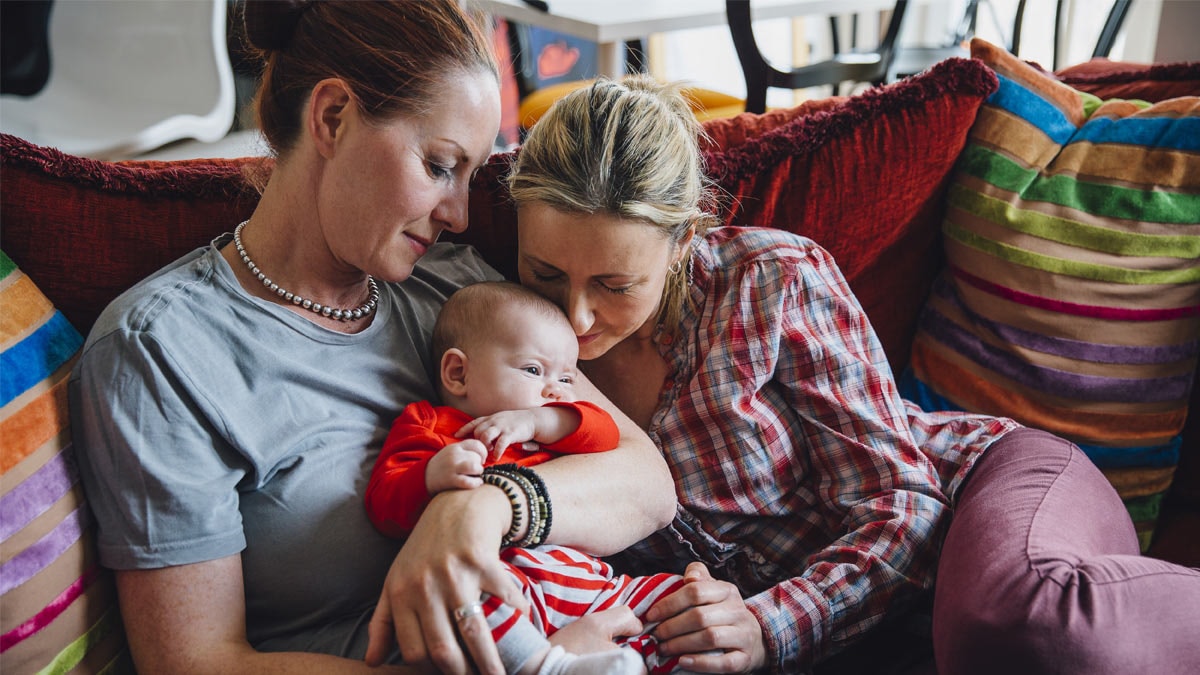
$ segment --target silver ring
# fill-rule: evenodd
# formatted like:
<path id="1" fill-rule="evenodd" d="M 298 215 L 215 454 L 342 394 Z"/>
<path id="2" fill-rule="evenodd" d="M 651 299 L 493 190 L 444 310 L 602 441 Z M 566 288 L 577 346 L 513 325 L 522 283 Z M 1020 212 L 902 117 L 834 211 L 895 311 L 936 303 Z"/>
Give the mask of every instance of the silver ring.
<path id="1" fill-rule="evenodd" d="M 479 602 L 471 602 L 453 610 L 453 615 L 456 621 L 460 623 L 465 620 L 483 613 L 483 605 Z"/>

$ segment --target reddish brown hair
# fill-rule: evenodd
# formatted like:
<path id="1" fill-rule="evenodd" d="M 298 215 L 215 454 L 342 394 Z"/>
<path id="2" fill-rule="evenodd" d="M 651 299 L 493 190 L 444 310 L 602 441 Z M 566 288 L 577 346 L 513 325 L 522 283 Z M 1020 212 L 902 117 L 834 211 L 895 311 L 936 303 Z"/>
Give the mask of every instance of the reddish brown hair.
<path id="1" fill-rule="evenodd" d="M 259 128 L 277 155 L 285 152 L 295 144 L 301 131 L 301 111 L 315 85 L 325 78 L 341 78 L 351 89 L 360 109 L 368 119 L 383 121 L 403 115 L 422 115 L 432 109 L 438 90 L 457 72 L 485 70 L 498 77 L 498 70 L 490 44 L 477 25 L 459 7 L 455 0 L 401 0 L 362 2 L 345 1 L 249 0 L 245 6 L 245 26 L 251 54 L 257 54 L 264 64 L 255 104 Z"/>

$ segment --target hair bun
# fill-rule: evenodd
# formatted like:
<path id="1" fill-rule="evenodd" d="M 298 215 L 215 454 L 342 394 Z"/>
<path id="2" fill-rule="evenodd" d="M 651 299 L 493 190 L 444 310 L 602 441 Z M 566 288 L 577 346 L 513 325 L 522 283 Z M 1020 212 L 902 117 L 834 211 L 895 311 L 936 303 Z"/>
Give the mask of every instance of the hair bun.
<path id="1" fill-rule="evenodd" d="M 283 49 L 290 43 L 297 24 L 304 12 L 311 4 L 310 0 L 246 0 L 244 8 L 245 35 L 253 46 L 263 50 Z"/>

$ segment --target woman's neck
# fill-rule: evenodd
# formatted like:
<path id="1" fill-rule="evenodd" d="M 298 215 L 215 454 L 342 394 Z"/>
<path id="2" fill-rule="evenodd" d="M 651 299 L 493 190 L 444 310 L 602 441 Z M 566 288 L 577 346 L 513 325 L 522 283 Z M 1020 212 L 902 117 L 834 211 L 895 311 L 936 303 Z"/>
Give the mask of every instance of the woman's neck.
<path id="1" fill-rule="evenodd" d="M 602 393 L 643 429 L 648 429 L 652 418 L 658 407 L 660 395 L 666 379 L 670 374 L 670 367 L 661 355 L 655 337 L 657 331 L 653 322 L 649 322 L 646 326 L 616 345 L 603 355 L 595 359 L 581 363 L 580 368 Z"/>
<path id="2" fill-rule="evenodd" d="M 312 217 L 304 218 L 295 214 L 317 214 L 316 205 L 288 198 L 298 194 L 315 194 L 288 188 L 290 175 L 278 166 L 257 208 L 239 233 L 244 251 L 261 273 L 285 291 L 322 305 L 337 308 L 358 308 L 366 302 L 370 293 L 367 274 L 339 264 L 328 247 L 318 220 Z M 221 251 L 245 290 L 256 297 L 279 304 L 316 323 L 340 332 L 355 333 L 369 325 L 371 317 L 348 322 L 326 317 L 296 305 L 269 288 L 253 273 L 235 245 L 228 245 Z"/>

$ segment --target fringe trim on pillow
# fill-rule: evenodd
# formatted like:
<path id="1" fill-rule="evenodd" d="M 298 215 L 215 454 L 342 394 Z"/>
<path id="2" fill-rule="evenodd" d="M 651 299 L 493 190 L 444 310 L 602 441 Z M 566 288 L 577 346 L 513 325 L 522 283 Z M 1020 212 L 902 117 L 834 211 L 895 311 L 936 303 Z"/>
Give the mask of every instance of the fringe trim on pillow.
<path id="1" fill-rule="evenodd" d="M 0 134 L 1 143 L 0 166 L 37 172 L 48 178 L 68 181 L 75 185 L 110 192 L 162 197 L 234 199 L 248 197 L 257 198 L 258 194 L 247 178 L 247 171 L 262 168 L 269 171 L 274 164 L 271 158 L 207 159 L 169 161 L 136 161 L 114 162 L 90 159 L 67 154 L 54 148 L 36 145 L 11 134 Z"/>
<path id="2" fill-rule="evenodd" d="M 847 99 L 835 108 L 796 118 L 771 131 L 727 151 L 710 150 L 706 156 L 711 178 L 717 182 L 736 181 L 739 177 L 756 174 L 778 163 L 784 156 L 796 155 L 796 148 L 806 148 L 810 153 L 831 141 L 851 134 L 873 120 L 902 111 L 919 107 L 939 98 L 964 95 L 986 97 L 998 88 L 998 80 L 994 72 L 980 61 L 955 57 L 938 63 L 924 74 L 882 87 L 874 87 Z"/>

